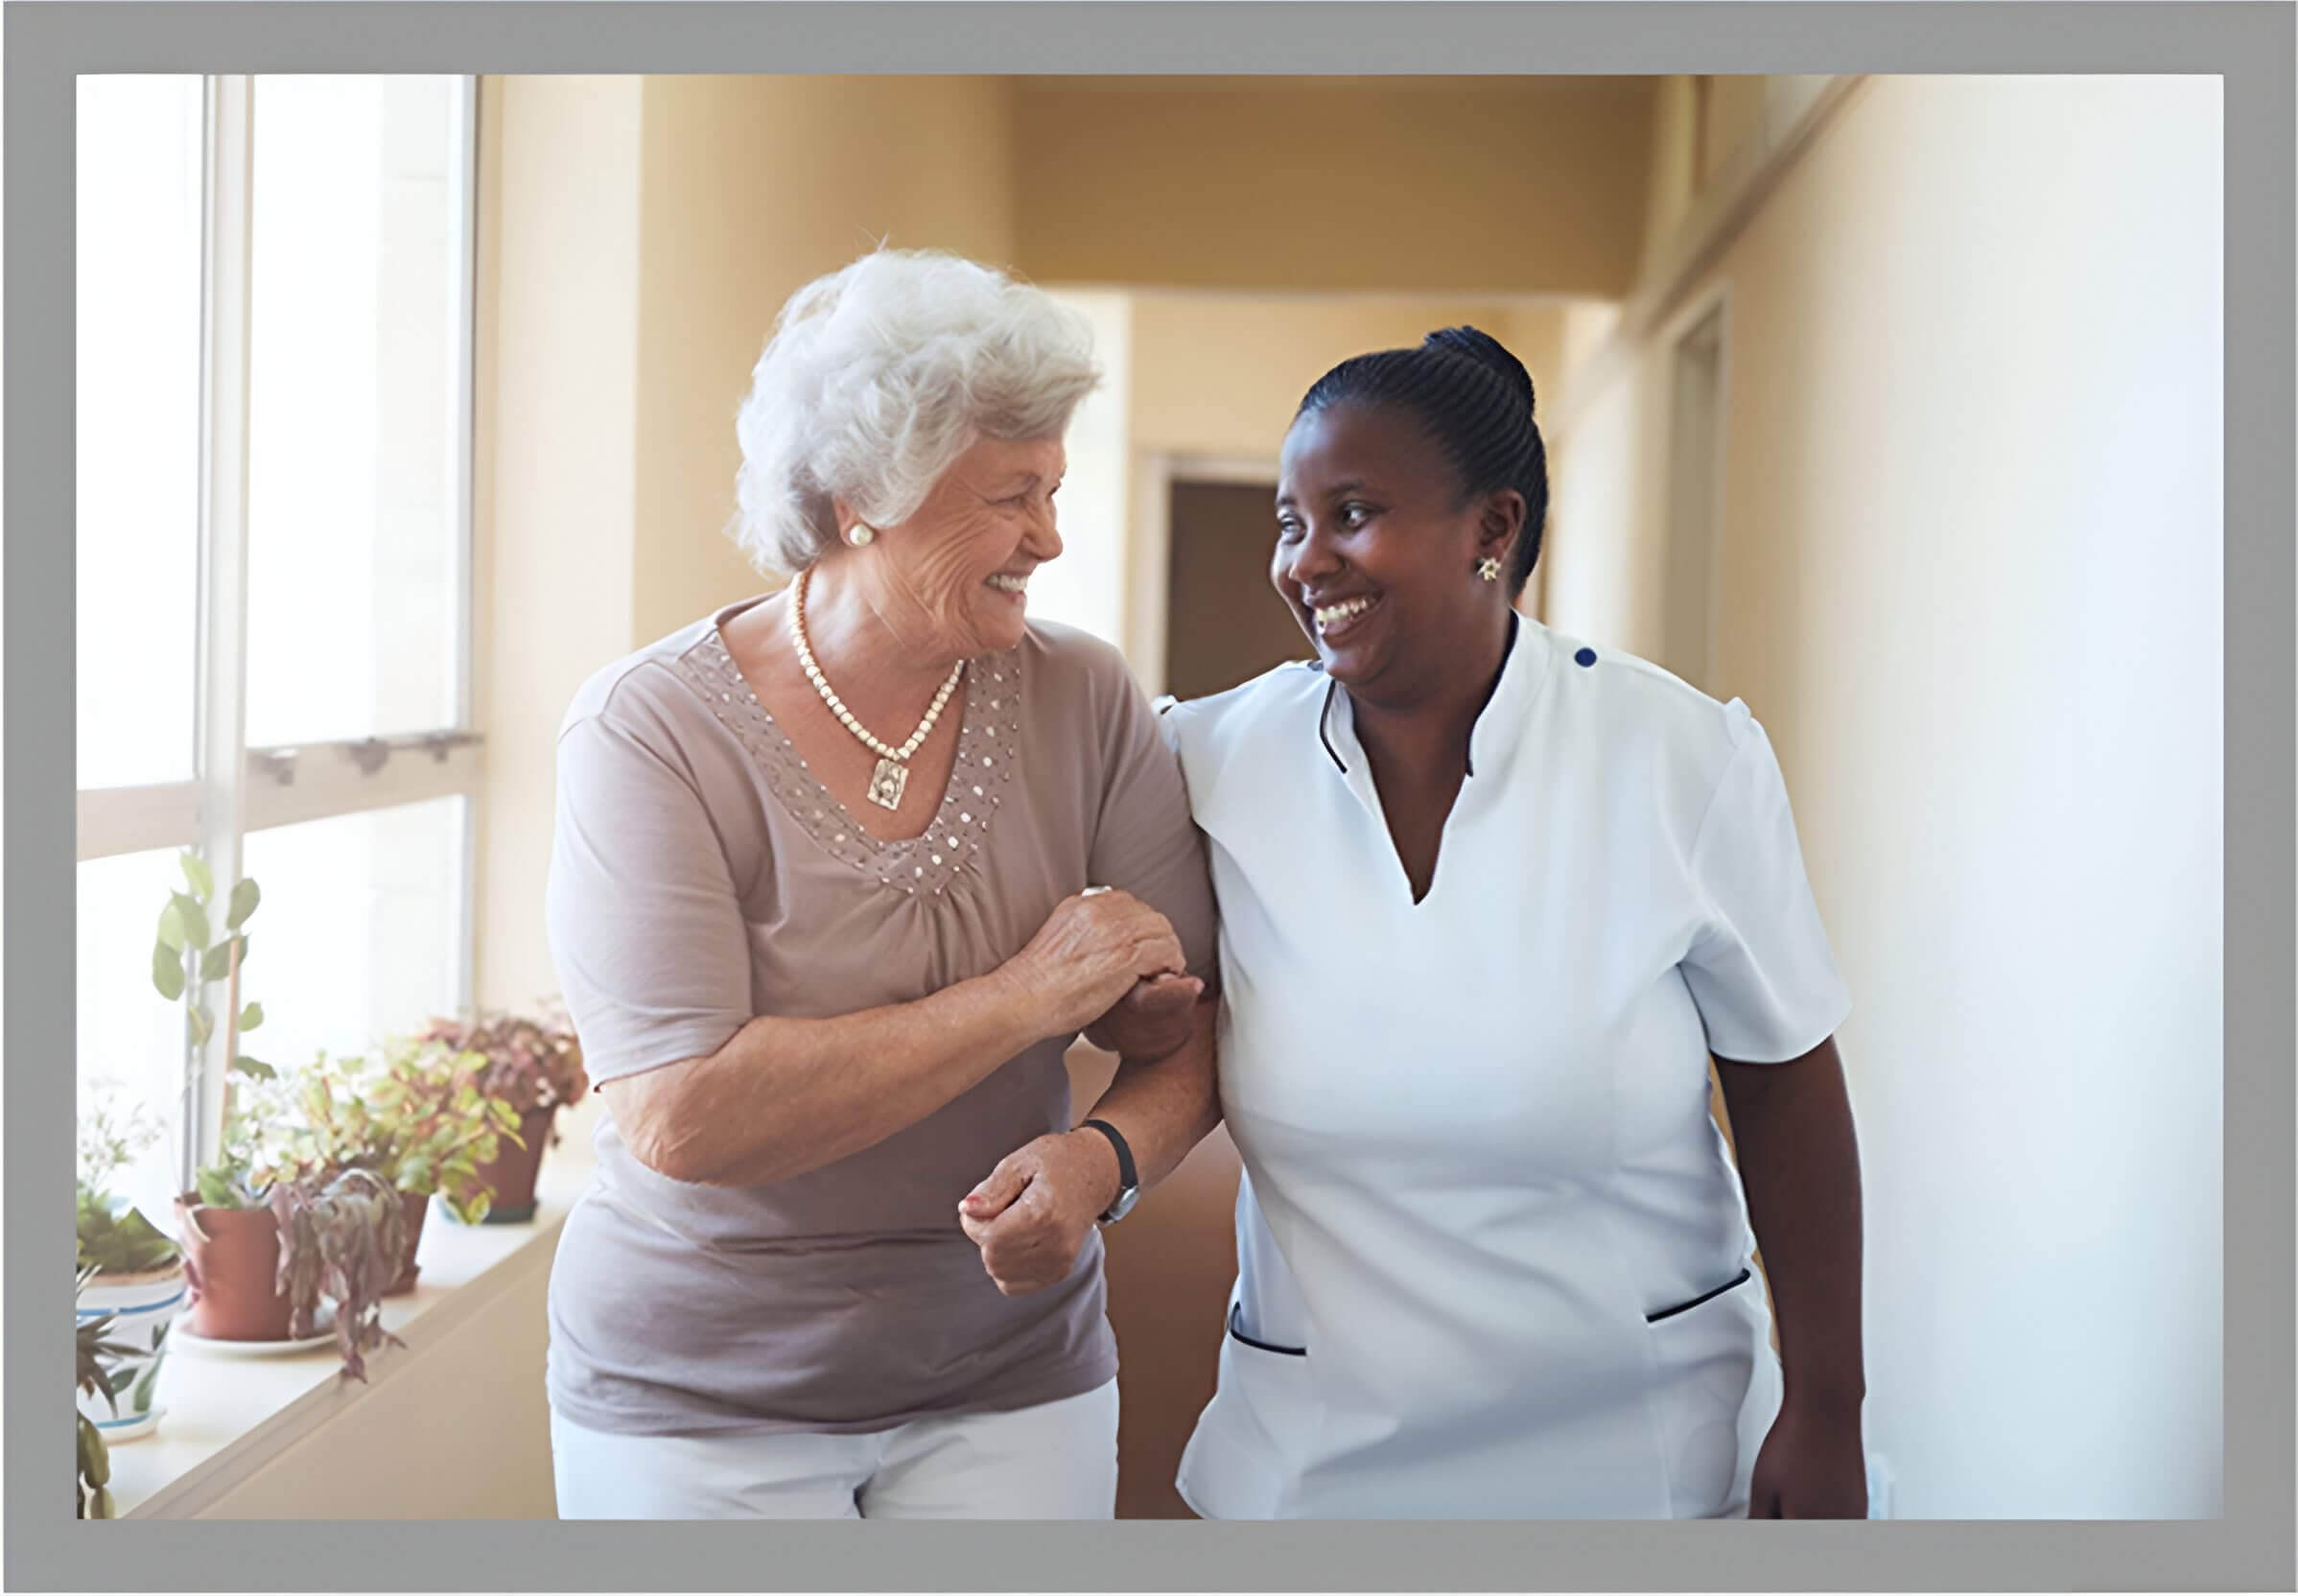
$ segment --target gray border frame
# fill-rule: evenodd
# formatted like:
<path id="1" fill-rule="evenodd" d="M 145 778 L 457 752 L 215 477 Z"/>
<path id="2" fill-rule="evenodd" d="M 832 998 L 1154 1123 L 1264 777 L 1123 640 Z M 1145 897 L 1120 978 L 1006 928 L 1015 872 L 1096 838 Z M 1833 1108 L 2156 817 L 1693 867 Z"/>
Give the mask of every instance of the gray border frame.
<path id="1" fill-rule="evenodd" d="M 432 3 L 10 3 L 6 9 L 6 799 L 7 1149 L 17 1184 L 5 1212 L 9 1402 L 6 1584 L 10 1589 L 982 1589 L 2028 1588 L 2293 1588 L 2293 7 L 2278 3 L 1949 3 L 1034 4 Z M 44 1062 L 72 1054 L 73 866 L 72 586 L 72 76 L 101 71 L 1606 72 L 2206 72 L 2226 83 L 2225 795 L 2225 935 L 2226 1516 L 2196 1523 L 1534 1524 L 777 1525 L 771 1540 L 733 1525 L 273 1524 L 261 1535 L 192 1522 L 70 1529 L 62 1515 L 63 1354 L 46 1309 L 62 1278 L 70 1079 Z"/>

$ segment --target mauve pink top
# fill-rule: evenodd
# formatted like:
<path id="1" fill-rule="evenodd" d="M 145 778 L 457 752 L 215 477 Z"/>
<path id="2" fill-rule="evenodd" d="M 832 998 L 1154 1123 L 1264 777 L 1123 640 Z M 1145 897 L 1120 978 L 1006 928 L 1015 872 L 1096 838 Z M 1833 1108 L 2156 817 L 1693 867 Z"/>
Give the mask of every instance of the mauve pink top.
<path id="1" fill-rule="evenodd" d="M 1116 650 L 1073 628 L 1033 622 L 1018 648 L 970 665 L 958 752 L 939 816 L 915 841 L 874 842 L 811 774 L 731 662 L 718 628 L 754 598 L 683 629 L 593 676 L 572 704 L 559 739 L 556 824 L 547 908 L 551 952 L 595 1080 L 603 1081 L 712 1054 L 755 1016 L 826 1017 L 916 999 L 993 970 L 1020 951 L 1061 900 L 1095 883 L 1129 890 L 1171 918 L 1195 974 L 1215 980 L 1215 915 L 1201 838 L 1193 827 L 1175 757 Z M 550 1288 L 549 1397 L 563 1417 L 589 1428 L 635 1434 L 880 1430 L 925 1415 L 1020 1408 L 1084 1393 L 1115 1374 L 1096 1234 L 1062 1285 L 1011 1299 L 997 1292 L 957 1222 L 956 1202 L 1008 1152 L 1072 1122 L 1063 1035 L 1034 1045 L 917 1124 L 813 1173 L 752 1188 L 673 1183 L 636 1162 L 607 1117 L 598 1132 L 598 1171 L 566 1222 Z"/>

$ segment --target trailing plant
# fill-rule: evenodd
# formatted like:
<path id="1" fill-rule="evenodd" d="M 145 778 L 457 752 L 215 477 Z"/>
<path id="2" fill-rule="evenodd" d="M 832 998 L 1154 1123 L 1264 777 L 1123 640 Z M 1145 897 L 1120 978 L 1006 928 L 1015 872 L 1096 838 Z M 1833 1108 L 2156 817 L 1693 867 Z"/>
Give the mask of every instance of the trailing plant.
<path id="1" fill-rule="evenodd" d="M 199 1174 L 198 1192 L 202 1206 L 267 1210 L 273 1218 L 279 1237 L 275 1291 L 289 1301 L 291 1339 L 315 1334 L 323 1302 L 336 1304 L 334 1330 L 345 1376 L 365 1379 L 364 1354 L 395 1340 L 380 1324 L 380 1299 L 395 1279 L 405 1256 L 407 1222 L 398 1193 L 385 1174 L 353 1161 L 363 1144 L 339 1123 L 311 1124 L 307 1118 L 315 1093 L 327 1089 L 331 1063 L 323 1057 L 291 1075 L 272 1070 L 238 1082 L 223 1156 Z M 185 1221 L 197 1231 L 199 1219 L 195 1209 Z"/>
<path id="2" fill-rule="evenodd" d="M 370 1169 L 355 1168 L 273 1181 L 265 1198 L 281 1235 L 278 1288 L 292 1303 L 291 1338 L 312 1334 L 322 1296 L 336 1303 L 335 1333 L 344 1376 L 365 1380 L 364 1354 L 384 1345 L 402 1344 L 381 1326 L 380 1300 L 399 1275 L 405 1249 L 405 1211 L 395 1188 Z"/>

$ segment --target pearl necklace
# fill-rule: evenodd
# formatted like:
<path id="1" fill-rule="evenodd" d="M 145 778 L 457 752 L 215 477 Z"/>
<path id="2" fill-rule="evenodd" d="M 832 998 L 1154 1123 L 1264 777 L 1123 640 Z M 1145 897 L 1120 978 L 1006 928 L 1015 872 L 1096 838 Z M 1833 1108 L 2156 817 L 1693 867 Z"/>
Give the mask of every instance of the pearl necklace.
<path id="1" fill-rule="evenodd" d="M 889 810 L 899 809 L 907 781 L 907 762 L 927 738 L 964 672 L 966 662 L 960 659 L 941 686 L 920 724 L 905 742 L 897 748 L 879 739 L 864 728 L 829 685 L 809 645 L 803 616 L 806 588 L 809 573 L 801 571 L 795 581 L 790 607 L 791 633 L 802 669 L 821 698 L 845 728 L 879 757 L 866 794 L 871 802 Z"/>

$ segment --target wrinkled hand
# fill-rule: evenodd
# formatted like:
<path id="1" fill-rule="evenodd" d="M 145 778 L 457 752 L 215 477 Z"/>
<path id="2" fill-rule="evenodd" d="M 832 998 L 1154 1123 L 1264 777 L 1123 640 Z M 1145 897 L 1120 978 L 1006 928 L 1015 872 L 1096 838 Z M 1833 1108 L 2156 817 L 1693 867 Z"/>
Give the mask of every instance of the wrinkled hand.
<path id="1" fill-rule="evenodd" d="M 1167 1057 L 1187 1042 L 1192 1032 L 1194 1008 L 1204 990 L 1203 980 L 1184 974 L 1163 974 L 1137 981 L 1114 1006 L 1083 1033 L 1090 1044 L 1128 1061 L 1151 1062 Z"/>
<path id="2" fill-rule="evenodd" d="M 1792 1400 L 1783 1405 L 1760 1451 L 1751 1475 L 1749 1505 L 1750 1518 L 1865 1518 L 1867 1512 L 1865 1459 L 1857 1412 L 1838 1413 L 1799 1407 Z"/>
<path id="3" fill-rule="evenodd" d="M 1022 992 L 1047 1035 L 1073 1035 L 1116 1006 L 1137 981 L 1185 972 L 1185 958 L 1172 927 L 1162 914 L 1120 889 L 1081 893 L 1061 902 L 1026 946 L 1001 968 L 1001 974 Z"/>
<path id="4" fill-rule="evenodd" d="M 985 1269 L 1003 1295 L 1018 1296 L 1066 1280 L 1098 1217 L 1116 1197 L 1120 1177 L 1114 1147 L 1098 1131 L 1043 1136 L 1008 1156 L 959 1205 L 960 1227 L 980 1249 Z"/>

